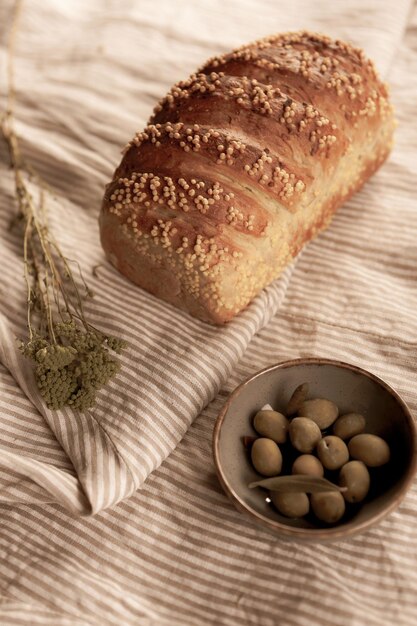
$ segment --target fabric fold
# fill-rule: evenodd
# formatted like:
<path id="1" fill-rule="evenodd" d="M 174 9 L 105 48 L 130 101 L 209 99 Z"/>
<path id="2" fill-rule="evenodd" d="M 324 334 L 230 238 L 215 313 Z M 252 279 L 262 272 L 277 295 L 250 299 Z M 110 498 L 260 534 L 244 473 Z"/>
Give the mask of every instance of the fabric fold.
<path id="1" fill-rule="evenodd" d="M 409 1 L 369 2 L 369 20 L 358 29 L 355 16 L 363 11 L 359 0 L 341 8 L 337 25 L 327 2 L 296 1 L 284 16 L 279 6 L 262 5 L 268 19 L 249 3 L 247 11 L 256 11 L 252 19 L 243 20 L 238 34 L 234 27 L 236 10 L 243 11 L 237 0 L 207 14 L 198 31 L 185 1 L 175 3 L 178 19 L 171 24 L 172 6 L 164 0 L 156 16 L 151 1 L 127 8 L 122 16 L 114 3 L 106 8 L 97 0 L 77 12 L 49 0 L 40 16 L 35 2 L 25 2 L 17 44 L 16 71 L 17 97 L 16 118 L 26 160 L 34 165 L 55 191 L 47 200 L 52 229 L 66 256 L 77 259 L 96 297 L 85 305 L 87 318 L 105 332 L 122 336 L 130 345 L 121 358 L 121 372 L 100 394 L 94 409 L 81 414 L 66 410 L 51 412 L 40 402 L 29 364 L 19 353 L 14 336 L 24 337 L 26 317 L 20 234 L 8 228 L 13 208 L 13 181 L 7 163 L 1 162 L 1 189 L 6 201 L 0 207 L 0 264 L 3 270 L 0 297 L 0 360 L 14 378 L 15 383 L 47 425 L 65 460 L 60 466 L 48 461 L 47 453 L 39 460 L 29 445 L 14 449 L 7 435 L 11 416 L 0 411 L 0 490 L 3 502 L 37 501 L 55 501 L 76 515 L 96 514 L 132 494 L 171 453 L 201 410 L 210 402 L 232 374 L 254 336 L 266 326 L 282 307 L 295 265 L 259 295 L 248 309 L 225 327 L 213 327 L 193 319 L 136 288 L 105 263 L 98 236 L 97 217 L 103 191 L 119 158 L 117 151 L 148 118 L 153 104 L 175 80 L 187 77 L 206 57 L 278 30 L 294 30 L 304 26 L 352 41 L 363 46 L 383 73 L 390 67 L 409 12 Z M 2 6 L 3 23 L 11 24 L 12 2 Z"/>
<path id="2" fill-rule="evenodd" d="M 252 338 L 276 312 L 285 295 L 291 272 L 292 266 L 248 308 L 245 313 L 226 327 L 217 328 L 192 319 L 184 313 L 166 307 L 143 292 L 139 294 L 149 317 L 143 336 L 123 333 L 129 345 L 122 359 L 121 373 L 99 395 L 96 407 L 82 413 L 69 410 L 51 411 L 46 408 L 38 394 L 30 362 L 20 354 L 15 335 L 4 315 L 0 315 L 0 361 L 8 370 L 23 392 L 41 414 L 74 467 L 74 476 L 48 464 L 9 451 L 1 445 L 0 467 L 34 482 L 42 491 L 42 500 L 57 502 L 75 514 L 94 514 L 113 505 L 132 494 L 174 449 L 194 419 L 213 398 L 232 372 Z M 131 299 L 123 311 L 133 330 L 136 319 L 142 320 L 141 314 L 133 314 L 136 288 L 128 284 L 109 267 L 102 270 L 102 279 L 114 286 L 122 282 L 125 292 L 130 291 Z M 100 327 L 112 333 L 121 326 L 108 313 L 100 321 Z M 26 482 L 17 490 L 5 490 L 11 502 L 21 501 Z M 102 308 L 106 310 L 106 301 L 100 297 Z"/>

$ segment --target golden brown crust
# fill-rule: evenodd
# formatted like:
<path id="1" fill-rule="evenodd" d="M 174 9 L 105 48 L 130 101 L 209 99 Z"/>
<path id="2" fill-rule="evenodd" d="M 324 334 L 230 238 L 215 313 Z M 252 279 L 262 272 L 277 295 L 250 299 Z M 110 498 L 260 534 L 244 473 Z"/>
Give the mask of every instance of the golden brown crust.
<path id="1" fill-rule="evenodd" d="M 392 140 L 393 117 L 385 86 L 379 81 L 372 63 L 350 45 L 315 34 L 302 32 L 274 36 L 245 46 L 227 55 L 209 60 L 200 71 L 172 88 L 157 106 L 147 127 L 127 145 L 123 159 L 106 191 L 100 220 L 102 242 L 107 255 L 123 274 L 145 289 L 204 320 L 219 323 L 229 320 L 248 304 L 259 291 L 281 272 L 306 242 L 327 225 L 337 206 L 358 189 L 386 157 Z"/>

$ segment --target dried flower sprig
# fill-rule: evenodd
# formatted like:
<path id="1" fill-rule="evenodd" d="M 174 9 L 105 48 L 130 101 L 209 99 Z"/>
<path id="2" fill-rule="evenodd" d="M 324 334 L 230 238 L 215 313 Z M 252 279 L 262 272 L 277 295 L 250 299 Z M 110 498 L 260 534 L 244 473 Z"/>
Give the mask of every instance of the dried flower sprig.
<path id="1" fill-rule="evenodd" d="M 45 201 L 47 185 L 22 158 L 19 141 L 14 129 L 14 112 L 15 94 L 13 70 L 14 47 L 22 2 L 17 2 L 8 45 L 8 85 L 6 110 L 1 119 L 0 128 L 8 149 L 14 179 L 19 221 L 23 228 L 23 252 L 24 274 L 27 290 L 27 315 L 28 339 L 20 344 L 23 354 L 34 361 L 35 377 L 40 392 L 49 409 L 58 409 L 67 405 L 75 409 L 84 410 L 94 405 L 96 393 L 119 370 L 119 363 L 113 353 L 120 353 L 125 344 L 121 339 L 103 333 L 88 322 L 84 313 L 83 300 L 93 295 L 85 281 L 77 262 L 82 287 L 80 287 L 71 269 L 72 262 L 64 256 L 49 227 Z M 32 180 L 39 187 L 39 198 L 35 200 L 30 187 Z"/>

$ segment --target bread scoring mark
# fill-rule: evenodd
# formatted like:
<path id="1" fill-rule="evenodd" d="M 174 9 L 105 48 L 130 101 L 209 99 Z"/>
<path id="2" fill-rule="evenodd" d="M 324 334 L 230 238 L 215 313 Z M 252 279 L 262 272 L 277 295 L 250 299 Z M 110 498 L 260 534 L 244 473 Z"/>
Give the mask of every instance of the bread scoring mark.
<path id="1" fill-rule="evenodd" d="M 202 74 L 193 75 L 187 80 L 177 84 L 155 109 L 151 122 L 168 117 L 172 117 L 171 112 L 177 117 L 181 117 L 182 111 L 181 107 L 184 101 L 189 102 L 188 114 L 193 111 L 199 97 L 204 97 L 208 107 L 215 109 L 219 106 L 213 98 L 215 96 L 227 101 L 233 100 L 237 105 L 247 111 L 269 117 L 283 126 L 288 133 L 306 134 L 311 144 L 311 155 L 337 141 L 337 134 L 330 132 L 336 130 L 337 126 L 310 104 L 293 100 L 277 88 L 259 83 L 257 79 L 250 79 L 246 77 L 227 77 L 222 73 L 212 72 L 208 75 Z M 199 151 L 202 142 L 207 142 L 211 136 L 210 130 L 202 135 L 198 124 L 188 128 L 188 137 L 181 136 L 181 129 L 178 122 L 172 125 L 174 136 L 180 140 L 180 144 L 186 152 L 192 149 Z M 229 158 L 227 150 L 220 150 L 219 159 L 231 164 L 233 160 Z M 155 128 L 161 125 L 151 123 L 145 130 L 146 134 L 149 128 Z M 234 146 L 228 146 L 231 155 Z M 154 143 L 159 144 L 156 137 Z M 324 127 L 328 127 L 327 133 Z"/>
<path id="2" fill-rule="evenodd" d="M 207 213 L 209 207 L 222 198 L 221 194 L 223 190 L 218 182 L 208 186 L 206 181 L 194 179 L 188 181 L 182 177 L 176 180 L 169 176 L 162 176 L 149 172 L 133 172 L 129 177 L 118 179 L 119 188 L 114 188 L 110 196 L 111 201 L 117 201 L 110 208 L 116 215 L 120 215 L 120 211 L 124 205 L 134 204 L 149 207 L 156 203 L 170 208 L 179 209 L 187 213 L 190 209 L 190 204 L 194 204 L 197 209 L 203 214 Z M 225 194 L 224 199 L 228 199 L 235 194 L 231 193 Z"/>
<path id="3" fill-rule="evenodd" d="M 271 49 L 270 54 L 265 54 L 265 48 L 272 47 L 273 42 L 259 49 L 249 47 L 209 60 L 202 69 L 202 73 L 207 68 L 222 68 L 231 62 L 237 62 L 250 63 L 261 69 L 272 73 L 290 71 L 308 81 L 313 80 L 316 75 L 322 75 L 326 77 L 325 87 L 334 90 L 338 97 L 347 93 L 352 100 L 363 93 L 362 77 L 355 72 L 347 74 L 339 69 L 340 64 L 337 58 L 324 56 L 318 52 L 310 52 L 306 50 L 298 50 L 290 44 L 286 44 L 277 52 Z M 219 75 L 224 73 L 219 71 Z"/>
<path id="4" fill-rule="evenodd" d="M 212 224 L 225 222 L 241 232 L 249 232 L 258 236 L 263 234 L 268 223 L 264 212 L 250 213 L 252 204 L 243 197 L 226 188 L 219 183 L 206 180 L 188 179 L 182 177 L 175 181 L 171 177 L 147 173 L 133 172 L 130 177 L 121 178 L 108 190 L 109 206 L 109 212 L 131 227 L 136 236 L 141 236 L 143 232 L 144 212 L 161 205 L 161 210 L 180 213 L 198 212 L 203 215 L 215 211 L 215 219 Z"/>
<path id="5" fill-rule="evenodd" d="M 216 163 L 221 164 L 233 165 L 234 161 L 237 157 L 245 152 L 246 146 L 244 142 L 229 136 L 215 129 L 207 128 L 201 128 L 197 123 L 192 126 L 188 126 L 181 122 L 175 123 L 169 123 L 163 124 L 149 124 L 144 131 L 137 133 L 131 142 L 126 146 L 125 152 L 133 145 L 138 147 L 145 142 L 149 141 L 157 148 L 161 147 L 163 138 L 168 138 L 176 142 L 181 149 L 185 152 L 193 151 L 198 152 L 208 144 L 215 147 L 215 151 Z"/>
<path id="6" fill-rule="evenodd" d="M 190 137 L 194 142 L 193 151 L 203 153 L 211 161 L 215 160 L 217 165 L 226 165 L 239 167 L 254 181 L 267 188 L 269 192 L 281 199 L 289 210 L 293 210 L 294 202 L 307 188 L 307 181 L 289 169 L 282 159 L 272 154 L 268 148 L 262 149 L 246 143 L 219 130 L 195 126 L 191 128 L 182 123 L 148 125 L 143 132 L 137 134 L 124 150 L 139 148 L 148 142 L 157 148 L 166 149 L 167 141 L 171 141 L 181 149 L 186 150 L 186 138 Z M 207 212 L 214 199 L 218 199 L 216 192 L 219 182 L 214 182 L 214 188 L 208 187 L 207 193 L 211 198 L 204 197 L 203 191 L 199 191 L 199 187 L 175 191 L 175 182 L 167 178 L 169 190 L 164 187 L 165 200 L 155 192 L 151 198 L 161 204 L 165 202 L 170 206 L 178 206 L 188 212 L 190 205 L 190 195 L 196 205 L 200 204 L 202 212 Z M 332 135 L 318 135 L 314 129 L 311 133 L 316 152 L 328 148 L 335 142 Z M 308 112 L 309 119 L 315 119 L 317 125 L 326 125 L 329 121 L 317 115 L 312 106 Z M 147 206 L 150 199 L 142 193 L 135 201 L 142 202 Z M 199 131 L 203 137 L 202 141 L 194 139 Z M 143 189 L 143 185 L 137 182 L 136 187 Z M 190 186 L 190 182 L 184 180 L 184 185 Z M 160 185 L 159 180 L 156 185 Z"/>
<path id="7" fill-rule="evenodd" d="M 178 101 L 190 99 L 193 95 L 208 95 L 219 94 L 234 100 L 240 106 L 257 112 L 263 115 L 271 115 L 273 111 L 271 104 L 274 99 L 283 97 L 281 90 L 270 85 L 263 85 L 255 79 L 226 77 L 224 72 L 212 72 L 208 75 L 203 73 L 193 74 L 185 81 L 181 81 L 172 87 L 168 94 L 154 107 L 154 116 L 162 111 L 164 107 L 173 108 Z"/>
<path id="8" fill-rule="evenodd" d="M 356 112 L 363 110 L 362 103 L 366 100 L 366 111 L 360 115 L 372 116 L 372 109 L 379 106 L 384 117 L 393 111 L 388 99 L 388 87 L 380 82 L 373 62 L 366 58 L 362 50 L 344 42 L 306 31 L 301 31 L 269 37 L 243 46 L 227 54 L 214 57 L 206 62 L 199 72 L 209 74 L 213 72 L 240 75 L 245 68 L 250 73 L 250 68 L 257 68 L 260 76 L 268 78 L 272 85 L 281 87 L 292 76 L 298 79 L 299 88 L 306 88 L 310 82 L 323 91 L 328 91 L 345 101 L 358 101 Z M 369 84 L 377 81 L 380 87 L 379 93 L 375 89 L 369 96 L 367 92 Z M 346 111 L 348 116 L 356 111 L 354 107 Z"/>
<path id="9" fill-rule="evenodd" d="M 208 60 L 199 72 L 217 71 L 231 61 L 248 63 L 269 71 L 290 71 L 301 76 L 308 81 L 313 79 L 318 74 L 326 77 L 327 81 L 326 86 L 335 91 L 338 96 L 348 93 L 352 100 L 363 93 L 363 77 L 356 71 L 347 71 L 344 61 L 349 61 L 361 72 L 369 73 L 373 79 L 378 79 L 374 64 L 366 58 L 362 50 L 339 40 L 335 40 L 319 34 L 306 31 L 274 35 L 251 43 L 238 48 L 230 53 L 214 57 Z"/>

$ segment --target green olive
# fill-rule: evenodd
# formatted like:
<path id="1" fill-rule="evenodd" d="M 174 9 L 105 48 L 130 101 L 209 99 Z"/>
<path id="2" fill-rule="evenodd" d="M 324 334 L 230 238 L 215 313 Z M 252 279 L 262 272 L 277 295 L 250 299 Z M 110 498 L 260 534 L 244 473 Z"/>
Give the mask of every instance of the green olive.
<path id="1" fill-rule="evenodd" d="M 298 411 L 298 415 L 312 419 L 319 427 L 322 430 L 326 429 L 334 423 L 338 416 L 338 407 L 332 402 L 326 399 L 317 398 L 316 399 L 307 400 L 302 403 Z"/>
<path id="2" fill-rule="evenodd" d="M 330 435 L 325 437 L 318 442 L 317 447 L 317 453 L 320 460 L 324 467 L 329 470 L 334 470 L 338 469 L 348 462 L 349 458 L 349 450 L 343 440 L 338 437 Z"/>
<path id="3" fill-rule="evenodd" d="M 326 492 L 312 493 L 310 499 L 311 507 L 316 517 L 322 521 L 331 524 L 340 520 L 345 512 L 345 501 L 341 493 L 336 491 Z"/>
<path id="4" fill-rule="evenodd" d="M 366 465 L 361 461 L 354 460 L 347 463 L 341 468 L 339 476 L 339 485 L 342 487 L 347 487 L 347 491 L 343 492 L 343 495 L 346 501 L 351 503 L 360 502 L 365 498 L 368 493 L 370 485 L 370 476 Z"/>
<path id="5" fill-rule="evenodd" d="M 303 453 L 311 453 L 321 438 L 321 433 L 320 429 L 315 422 L 305 417 L 296 417 L 290 422 L 289 429 L 289 434 L 292 445 L 299 451 Z"/>
<path id="6" fill-rule="evenodd" d="M 301 405 L 305 400 L 308 394 L 309 388 L 308 383 L 303 383 L 296 388 L 291 397 L 288 403 L 287 408 L 287 415 L 294 415 L 299 409 Z"/>
<path id="7" fill-rule="evenodd" d="M 254 422 L 254 428 L 259 434 L 271 439 L 277 443 L 283 443 L 286 441 L 289 423 L 286 417 L 280 413 L 272 410 L 261 410 L 255 415 Z"/>
<path id="8" fill-rule="evenodd" d="M 292 467 L 292 474 L 299 474 L 320 477 L 324 477 L 324 469 L 322 464 L 316 456 L 309 454 L 303 454 L 298 457 L 295 460 Z"/>
<path id="9" fill-rule="evenodd" d="M 354 459 L 359 460 L 369 467 L 377 467 L 386 464 L 390 458 L 390 449 L 385 440 L 378 436 L 371 434 L 363 434 L 365 433 L 354 436 L 349 442 L 348 446 L 350 454 Z"/>
<path id="10" fill-rule="evenodd" d="M 336 421 L 333 426 L 333 433 L 337 436 L 344 440 L 350 439 L 352 437 L 363 432 L 365 428 L 365 419 L 362 415 L 355 413 L 350 413 L 339 417 Z"/>
<path id="11" fill-rule="evenodd" d="M 281 492 L 274 492 L 270 492 L 270 497 L 273 503 L 280 513 L 285 516 L 291 518 L 298 518 L 307 515 L 310 506 L 308 497 L 306 493 L 298 492 L 293 493 Z"/>
<path id="12" fill-rule="evenodd" d="M 277 444 L 272 440 L 268 438 L 258 438 L 253 442 L 251 449 L 251 457 L 252 463 L 257 472 L 265 476 L 275 476 L 280 474 L 282 467 L 282 454 Z"/>

